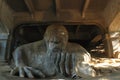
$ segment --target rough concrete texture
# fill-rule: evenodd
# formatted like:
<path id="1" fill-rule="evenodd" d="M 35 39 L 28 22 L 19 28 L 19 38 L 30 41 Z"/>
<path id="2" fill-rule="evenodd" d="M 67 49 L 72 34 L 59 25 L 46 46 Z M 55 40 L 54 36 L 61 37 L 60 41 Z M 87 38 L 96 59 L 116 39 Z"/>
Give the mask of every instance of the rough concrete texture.
<path id="1" fill-rule="evenodd" d="M 14 21 L 13 12 L 11 8 L 9 7 L 8 6 L 5 2 L 4 0 L 0 0 L 0 22 L 2 22 L 3 23 L 5 28 L 8 30 L 14 26 Z"/>
<path id="2" fill-rule="evenodd" d="M 110 0 L 109 4 L 107 6 L 104 10 L 103 15 L 105 19 L 105 26 L 108 27 L 109 27 L 112 22 L 117 14 L 119 13 L 120 9 L 120 0 Z M 113 26 L 116 27 L 118 26 Z"/>

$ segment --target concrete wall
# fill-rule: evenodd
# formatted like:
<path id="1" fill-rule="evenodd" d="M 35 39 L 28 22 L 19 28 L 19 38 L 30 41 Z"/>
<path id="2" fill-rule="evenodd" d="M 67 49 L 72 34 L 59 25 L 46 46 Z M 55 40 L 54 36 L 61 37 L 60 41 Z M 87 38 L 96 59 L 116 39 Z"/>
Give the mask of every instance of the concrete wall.
<path id="1" fill-rule="evenodd" d="M 13 12 L 6 4 L 4 1 L 6 0 L 0 0 L 0 59 L 2 59 L 3 61 L 4 58 L 6 46 L 7 38 L 8 40 L 9 31 L 14 25 L 14 20 L 13 15 L 12 17 Z"/>
<path id="2" fill-rule="evenodd" d="M 105 26 L 108 27 L 109 30 L 110 26 L 116 16 L 120 12 L 120 0 L 110 0 L 109 4 L 107 5 L 107 7 L 105 8 L 104 13 L 103 13 L 104 15 L 103 15 L 105 20 Z M 114 26 L 114 29 L 116 26 Z M 118 21 L 116 23 L 118 23 Z M 120 21 L 120 20 L 119 20 Z"/>
<path id="3" fill-rule="evenodd" d="M 120 43 L 115 41 L 118 41 L 118 38 L 115 39 L 115 37 L 111 37 L 113 32 L 119 31 L 120 29 L 120 0 L 110 0 L 108 4 L 103 13 L 105 23 L 106 31 L 107 32 L 109 33 L 107 34 L 106 35 L 105 43 L 106 47 L 106 53 L 107 53 L 109 57 L 113 57 L 114 55 L 114 49 L 116 49 L 116 45 L 115 47 L 116 44 L 113 43 L 115 43 L 119 44 Z"/>
<path id="4" fill-rule="evenodd" d="M 109 31 L 111 32 L 120 31 L 120 11 L 115 17 L 109 27 Z"/>
<path id="5" fill-rule="evenodd" d="M 8 29 L 8 30 L 12 28 L 14 25 L 14 20 L 13 13 L 12 9 L 9 8 L 7 4 L 6 4 L 4 0 L 0 0 L 0 22 L 4 24 L 6 29 Z"/>

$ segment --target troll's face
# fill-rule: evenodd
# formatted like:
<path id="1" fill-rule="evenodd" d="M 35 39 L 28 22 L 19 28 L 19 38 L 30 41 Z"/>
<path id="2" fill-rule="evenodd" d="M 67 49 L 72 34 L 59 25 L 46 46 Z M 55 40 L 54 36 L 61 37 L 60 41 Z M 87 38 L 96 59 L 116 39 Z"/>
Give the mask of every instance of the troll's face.
<path id="1" fill-rule="evenodd" d="M 46 42 L 47 46 L 48 49 L 52 51 L 59 51 L 65 49 L 68 41 L 68 33 L 64 26 L 58 25 L 50 25 L 52 26 L 48 26 L 48 27 L 45 34 L 44 38 Z"/>

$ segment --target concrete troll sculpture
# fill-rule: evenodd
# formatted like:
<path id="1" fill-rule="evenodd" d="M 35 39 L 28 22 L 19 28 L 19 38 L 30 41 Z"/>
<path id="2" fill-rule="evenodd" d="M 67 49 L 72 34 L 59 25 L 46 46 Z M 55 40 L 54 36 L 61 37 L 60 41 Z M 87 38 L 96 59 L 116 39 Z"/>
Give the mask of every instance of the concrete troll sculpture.
<path id="1" fill-rule="evenodd" d="M 95 71 L 92 67 L 88 65 L 88 62 L 91 61 L 91 57 L 89 53 L 82 47 L 79 44 L 73 43 L 68 42 L 68 32 L 64 26 L 60 25 L 51 25 L 49 26 L 48 26 L 44 35 L 44 39 L 39 41 L 27 44 L 25 44 L 17 48 L 13 53 L 13 57 L 15 65 L 14 69 L 11 70 L 11 74 L 14 75 L 18 74 L 18 76 L 23 77 L 34 78 L 38 77 L 41 78 L 45 78 L 54 77 L 60 75 L 65 76 L 63 77 L 59 76 L 58 78 L 67 78 L 65 77 L 73 78 L 77 76 L 79 77 L 94 76 L 95 76 Z"/>

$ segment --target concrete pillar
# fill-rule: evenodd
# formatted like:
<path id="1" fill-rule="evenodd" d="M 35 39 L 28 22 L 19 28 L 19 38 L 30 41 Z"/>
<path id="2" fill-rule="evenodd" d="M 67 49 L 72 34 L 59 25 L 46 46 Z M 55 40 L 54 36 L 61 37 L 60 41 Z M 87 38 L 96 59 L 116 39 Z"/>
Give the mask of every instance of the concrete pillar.
<path id="1" fill-rule="evenodd" d="M 105 35 L 104 45 L 105 43 L 105 52 L 109 58 L 113 57 L 113 49 L 112 42 L 110 36 L 109 32 L 108 34 L 107 32 Z"/>

